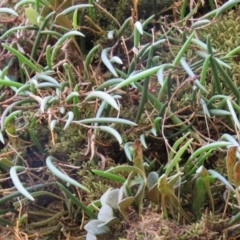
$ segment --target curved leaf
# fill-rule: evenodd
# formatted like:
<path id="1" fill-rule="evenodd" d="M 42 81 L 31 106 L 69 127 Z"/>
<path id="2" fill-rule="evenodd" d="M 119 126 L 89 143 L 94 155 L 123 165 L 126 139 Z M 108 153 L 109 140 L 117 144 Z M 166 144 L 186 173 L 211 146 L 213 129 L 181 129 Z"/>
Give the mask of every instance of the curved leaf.
<path id="1" fill-rule="evenodd" d="M 17 16 L 18 16 L 18 13 L 12 9 L 10 8 L 0 8 L 0 13 L 4 13 L 11 14 Z"/>
<path id="2" fill-rule="evenodd" d="M 36 72 L 40 72 L 40 69 L 31 61 L 16 49 L 15 49 L 11 47 L 6 44 L 2 43 L 2 46 L 10 52 L 12 53 L 21 60 L 22 63 L 24 63 L 34 71 Z"/>
<path id="3" fill-rule="evenodd" d="M 110 60 L 111 63 L 123 64 L 122 60 L 117 56 L 113 56 Z"/>
<path id="4" fill-rule="evenodd" d="M 34 201 L 34 199 L 31 195 L 25 188 L 20 181 L 17 174 L 17 171 L 21 171 L 25 170 L 25 167 L 19 166 L 13 166 L 12 168 L 11 166 L 10 172 L 10 176 L 15 186 L 19 192 L 27 198 L 32 201 Z"/>
<path id="5" fill-rule="evenodd" d="M 57 15 L 57 17 L 60 15 L 65 15 L 69 14 L 77 9 L 90 7 L 94 7 L 93 6 L 92 4 L 78 4 L 80 5 L 75 5 L 63 10 L 62 12 Z"/>
<path id="6" fill-rule="evenodd" d="M 137 124 L 131 121 L 124 119 L 118 118 L 114 118 L 108 117 L 110 118 L 104 117 L 100 118 L 93 118 L 85 119 L 78 121 L 73 121 L 76 123 L 86 124 L 91 123 L 109 123 L 126 124 L 132 126 L 137 126 Z"/>
<path id="7" fill-rule="evenodd" d="M 119 111 L 119 107 L 117 103 L 113 97 L 107 93 L 106 92 L 98 91 L 94 91 L 89 94 L 88 95 L 86 98 L 86 100 L 88 100 L 92 98 L 100 98 L 106 101 L 107 102 L 113 107 L 117 110 Z"/>
<path id="8" fill-rule="evenodd" d="M 85 187 L 79 183 L 75 180 L 66 175 L 56 168 L 54 164 L 53 165 L 52 161 L 57 161 L 57 159 L 51 156 L 48 156 L 46 160 L 46 164 L 50 171 L 56 176 L 64 181 L 66 181 L 68 183 L 80 188 L 81 189 L 88 192 L 90 191 Z"/>
<path id="9" fill-rule="evenodd" d="M 53 96 L 49 96 L 45 97 L 43 100 L 42 98 L 40 109 L 42 112 L 43 114 L 45 111 L 46 106 L 50 100 L 54 98 Z"/>
<path id="10" fill-rule="evenodd" d="M 217 9 L 216 16 L 217 17 L 225 11 L 233 7 L 238 3 L 240 3 L 240 0 L 230 0 L 228 1 L 220 7 Z"/>
<path id="11" fill-rule="evenodd" d="M 158 67 L 153 67 L 149 69 L 142 71 L 141 72 L 134 75 L 126 79 L 122 82 L 120 83 L 112 89 L 112 91 L 126 86 L 130 84 L 146 77 L 150 76 L 154 74 L 161 68 L 163 67 L 161 66 L 156 66 Z"/>
<path id="12" fill-rule="evenodd" d="M 143 28 L 141 22 L 137 21 L 136 20 L 135 24 L 134 24 L 137 29 L 142 36 L 143 34 Z"/>
<path id="13" fill-rule="evenodd" d="M 193 29 L 204 26 L 209 23 L 210 23 L 210 20 L 206 19 L 201 20 L 197 21 L 191 25 L 192 30 Z"/>
<path id="14" fill-rule="evenodd" d="M 231 191 L 235 192 L 233 187 L 232 186 L 229 182 L 230 181 L 227 181 L 225 177 L 224 177 L 219 173 L 214 170 L 209 169 L 208 172 L 209 174 L 217 178 L 228 187 Z"/>
<path id="15" fill-rule="evenodd" d="M 107 132 L 113 135 L 118 141 L 121 146 L 123 140 L 122 139 L 121 135 L 113 128 L 108 126 L 100 126 L 99 129 Z"/>
<path id="16" fill-rule="evenodd" d="M 103 49 L 101 54 L 101 58 L 106 67 L 107 67 L 112 74 L 116 77 L 118 77 L 118 75 L 114 67 L 108 58 L 107 54 L 110 49 L 111 48 L 105 48 L 107 49 Z"/>
<path id="17" fill-rule="evenodd" d="M 73 120 L 74 116 L 74 113 L 71 111 L 70 111 L 63 117 L 66 118 L 67 118 L 66 125 L 65 123 L 64 130 L 70 125 L 70 124 Z"/>
<path id="18" fill-rule="evenodd" d="M 79 36 L 84 37 L 84 36 L 81 32 L 77 31 L 71 31 L 69 32 L 68 32 L 61 37 L 57 42 L 54 47 L 51 58 L 51 62 L 53 63 L 59 49 L 60 45 L 64 43 L 64 41 L 65 41 L 69 38 L 73 37 L 74 36 Z"/>

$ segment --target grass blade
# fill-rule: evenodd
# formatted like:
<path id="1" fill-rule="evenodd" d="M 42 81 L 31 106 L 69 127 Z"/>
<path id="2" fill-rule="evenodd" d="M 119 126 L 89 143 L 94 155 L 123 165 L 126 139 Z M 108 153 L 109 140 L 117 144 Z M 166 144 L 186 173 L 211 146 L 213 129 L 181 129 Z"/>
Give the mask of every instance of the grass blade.
<path id="1" fill-rule="evenodd" d="M 40 72 L 41 70 L 32 62 L 21 53 L 19 53 L 21 52 L 11 47 L 6 44 L 2 43 L 2 46 L 10 52 L 14 54 L 17 58 L 18 57 L 21 63 L 24 63 L 34 71 L 36 72 Z"/>
<path id="2" fill-rule="evenodd" d="M 183 55 L 187 49 L 192 40 L 193 37 L 195 33 L 193 31 L 192 33 L 188 38 L 186 42 L 184 44 L 175 58 L 173 62 L 173 65 L 176 66 L 178 65 L 180 61 L 183 56 Z"/>
<path id="3" fill-rule="evenodd" d="M 70 198 L 73 202 L 87 214 L 90 218 L 95 219 L 98 217 L 91 211 L 81 202 L 68 190 L 64 187 L 61 183 L 57 182 L 58 187 Z"/>
<path id="4" fill-rule="evenodd" d="M 126 79 L 122 82 L 120 83 L 112 89 L 110 90 L 113 91 L 120 88 L 124 87 L 132 83 L 144 78 L 152 75 L 156 73 L 162 66 L 158 66 L 156 67 L 155 67 L 142 71 L 141 72 L 134 75 Z"/>
<path id="5" fill-rule="evenodd" d="M 125 178 L 114 174 L 102 171 L 103 170 L 92 169 L 91 171 L 96 174 L 100 176 L 104 177 L 117 182 L 123 183 L 127 180 Z"/>

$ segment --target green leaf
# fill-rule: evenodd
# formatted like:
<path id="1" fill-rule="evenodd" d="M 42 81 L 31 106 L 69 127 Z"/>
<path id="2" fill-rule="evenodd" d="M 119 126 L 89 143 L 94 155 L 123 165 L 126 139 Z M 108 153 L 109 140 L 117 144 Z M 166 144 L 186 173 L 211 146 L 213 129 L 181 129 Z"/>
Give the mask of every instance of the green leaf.
<path id="1" fill-rule="evenodd" d="M 165 173 L 166 175 L 167 176 L 168 176 L 172 169 L 174 167 L 178 164 L 181 159 L 182 154 L 183 154 L 191 143 L 192 143 L 193 139 L 192 137 L 189 141 L 188 139 L 188 142 L 183 145 L 185 146 L 182 146 L 176 154 L 173 159 L 170 159 L 170 163 L 169 163 Z"/>
<path id="2" fill-rule="evenodd" d="M 72 201 L 73 202 L 87 214 L 90 218 L 95 219 L 98 217 L 89 209 L 81 202 L 67 189 L 61 184 L 62 183 L 57 182 L 58 187 L 69 197 Z"/>
<path id="3" fill-rule="evenodd" d="M 113 97 L 107 93 L 106 92 L 98 91 L 94 91 L 89 94 L 88 95 L 85 100 L 88 100 L 94 98 L 100 98 L 106 101 L 107 102 L 114 108 L 118 111 L 119 111 L 119 107 L 117 103 Z"/>
<path id="4" fill-rule="evenodd" d="M 125 198 L 121 201 L 118 204 L 119 210 L 124 217 L 125 218 L 129 217 L 128 216 L 128 211 L 129 207 L 133 204 L 135 198 L 133 197 L 129 197 Z"/>
<path id="5" fill-rule="evenodd" d="M 10 52 L 14 54 L 17 58 L 18 57 L 21 62 L 25 64 L 29 67 L 34 71 L 36 72 L 40 72 L 40 69 L 32 62 L 19 51 L 11 47 L 6 44 L 2 43 L 2 46 Z"/>
<path id="6" fill-rule="evenodd" d="M 56 176 L 62 180 L 68 183 L 80 188 L 81 189 L 85 191 L 90 192 L 87 188 L 82 185 L 75 180 L 66 175 L 56 168 L 52 162 L 53 161 L 57 161 L 57 159 L 51 156 L 48 156 L 46 160 L 46 164 L 50 171 Z"/>
<path id="7" fill-rule="evenodd" d="M 39 80 L 39 79 L 44 80 L 47 82 L 51 83 L 55 85 L 57 86 L 55 87 L 60 87 L 60 85 L 58 81 L 52 77 L 47 74 L 51 74 L 54 72 L 50 71 L 48 72 L 43 72 L 36 75 L 36 79 Z"/>
<path id="8" fill-rule="evenodd" d="M 188 162 L 193 160 L 197 157 L 202 153 L 211 149 L 213 150 L 214 149 L 222 147 L 226 147 L 230 145 L 231 145 L 231 143 L 223 141 L 218 141 L 220 142 L 215 142 L 207 144 L 201 147 L 195 151 L 193 152 L 188 161 Z"/>
<path id="9" fill-rule="evenodd" d="M 25 30 L 38 30 L 38 27 L 34 26 L 16 26 L 18 27 L 13 27 L 9 29 L 5 33 L 1 35 L 0 40 L 3 40 L 11 34 L 18 31 Z"/>
<path id="10" fill-rule="evenodd" d="M 134 24 L 140 34 L 143 35 L 143 28 L 141 22 L 137 21 L 136 20 L 135 24 Z"/>
<path id="11" fill-rule="evenodd" d="M 110 169 L 106 171 L 107 173 L 110 172 L 114 172 L 121 171 L 126 172 L 124 171 L 129 172 L 135 172 L 141 175 L 141 177 L 145 180 L 146 180 L 145 175 L 145 173 L 140 169 L 136 167 L 132 166 L 127 166 L 128 165 L 124 166 L 118 166 Z"/>
<path id="12" fill-rule="evenodd" d="M 74 36 L 77 36 L 84 37 L 84 36 L 81 32 L 77 31 L 71 31 L 66 33 L 60 38 L 59 38 L 53 49 L 52 55 L 51 58 L 51 63 L 53 63 L 59 50 L 61 44 L 62 44 L 68 39 Z"/>
<path id="13" fill-rule="evenodd" d="M 120 190 L 118 189 L 114 189 L 110 191 L 109 191 L 107 195 L 106 196 L 105 200 L 105 204 L 109 205 L 110 207 L 114 209 L 118 209 L 119 193 Z"/>
<path id="14" fill-rule="evenodd" d="M 107 132 L 113 135 L 118 141 L 121 146 L 123 140 L 122 139 L 121 135 L 113 128 L 108 126 L 100 126 L 99 129 L 103 131 Z"/>
<path id="15" fill-rule="evenodd" d="M 122 60 L 117 56 L 113 56 L 110 60 L 111 63 L 123 64 Z"/>
<path id="16" fill-rule="evenodd" d="M 183 55 L 186 51 L 191 42 L 193 37 L 195 33 L 196 32 L 192 32 L 190 36 L 189 36 L 187 40 L 182 47 L 175 58 L 173 62 L 173 65 L 176 66 L 178 65 L 180 61 L 183 56 Z"/>
<path id="17" fill-rule="evenodd" d="M 203 182 L 201 178 L 197 178 L 196 182 L 194 188 L 195 186 L 196 196 L 194 198 L 192 206 L 193 209 L 195 214 L 198 215 L 200 215 L 200 213 L 206 193 L 206 189 Z"/>
<path id="18" fill-rule="evenodd" d="M 99 43 L 98 45 L 97 45 L 91 49 L 86 58 L 84 62 L 84 73 L 87 74 L 91 61 L 93 57 L 93 56 L 98 49 L 99 49 L 100 45 Z"/>
<path id="19" fill-rule="evenodd" d="M 33 201 L 34 201 L 34 199 L 31 195 L 25 188 L 20 181 L 17 174 L 17 171 L 21 171 L 25 170 L 25 167 L 19 166 L 13 166 L 12 168 L 11 166 L 10 172 L 10 176 L 14 184 L 14 185 L 20 193 L 30 200 Z"/>
<path id="20" fill-rule="evenodd" d="M 126 156 L 128 160 L 132 162 L 133 158 L 132 157 L 133 153 L 131 149 L 130 150 L 130 145 L 133 143 L 130 142 L 128 142 L 124 144 L 124 151 Z"/>
<path id="21" fill-rule="evenodd" d="M 6 127 L 7 127 L 10 122 L 14 121 L 14 118 L 19 115 L 22 111 L 21 110 L 17 110 L 11 113 L 6 117 L 5 117 L 3 126 Z M 14 133 L 10 133 L 13 134 L 14 136 Z"/>
<path id="22" fill-rule="evenodd" d="M 0 170 L 4 172 L 5 173 L 9 172 L 10 168 L 14 165 L 12 161 L 11 161 L 7 158 L 0 158 Z"/>
<path id="23" fill-rule="evenodd" d="M 65 98 L 65 102 L 68 103 L 70 103 L 73 99 L 75 97 L 79 97 L 80 96 L 78 92 L 72 92 Z"/>
<path id="24" fill-rule="evenodd" d="M 235 111 L 232 105 L 232 103 L 230 99 L 225 100 L 227 101 L 227 104 L 233 120 L 234 126 L 235 126 L 239 129 L 237 130 L 240 130 L 240 123 L 238 119 L 238 116 L 237 116 Z"/>
<path id="25" fill-rule="evenodd" d="M 36 192 L 33 192 L 31 195 L 34 197 L 43 196 L 45 195 L 56 198 L 62 201 L 66 200 L 65 199 L 57 195 L 47 191 L 40 191 Z M 19 200 L 13 203 L 13 206 L 16 208 L 21 207 L 23 203 L 27 202 L 27 198 L 25 198 L 20 200 Z"/>
<path id="26" fill-rule="evenodd" d="M 8 8 L 0 8 L 0 13 L 4 13 L 11 14 L 17 16 L 18 16 L 18 13 L 13 10 L 14 9 Z"/>
<path id="27" fill-rule="evenodd" d="M 229 182 L 230 181 L 227 181 L 225 177 L 224 177 L 219 173 L 214 170 L 210 170 L 212 169 L 208 170 L 209 174 L 217 178 L 223 183 L 224 183 L 226 187 L 228 187 L 231 191 L 235 192 L 233 187 L 232 186 Z"/>
<path id="28" fill-rule="evenodd" d="M 44 113 L 47 106 L 48 102 L 54 98 L 53 96 L 47 96 L 43 98 L 41 102 L 40 109 L 42 112 L 43 113 Z"/>
<path id="29" fill-rule="evenodd" d="M 110 79 L 103 83 L 95 89 L 97 90 L 95 91 L 103 90 L 108 87 L 114 85 L 115 85 L 125 80 L 122 78 L 112 78 L 114 79 Z"/>
<path id="30" fill-rule="evenodd" d="M 145 133 L 141 134 L 140 139 L 140 141 L 144 148 L 147 149 L 148 148 L 146 142 L 145 138 L 145 134 L 143 134 Z"/>
<path id="31" fill-rule="evenodd" d="M 199 20 L 194 23 L 191 25 L 191 29 L 193 29 L 207 25 L 209 22 L 210 24 L 210 20 L 206 19 L 202 19 L 204 20 Z"/>
<path id="32" fill-rule="evenodd" d="M 4 144 L 5 143 L 3 135 L 1 131 L 0 132 L 0 141 Z"/>
<path id="33" fill-rule="evenodd" d="M 207 170 L 204 166 L 200 166 L 197 170 L 196 173 L 199 175 L 203 182 L 205 187 L 211 203 L 211 206 L 213 214 L 214 214 L 214 203 L 211 189 L 210 185 L 211 181 L 211 179 Z"/>
<path id="34" fill-rule="evenodd" d="M 158 184 L 157 182 L 154 186 L 153 185 L 146 194 L 146 198 L 156 204 L 159 204 L 160 196 L 158 188 Z"/>
<path id="35" fill-rule="evenodd" d="M 117 118 L 113 118 L 109 117 L 110 118 L 104 117 L 102 118 L 94 118 L 84 119 L 79 121 L 75 121 L 73 122 L 82 124 L 95 123 L 108 123 L 113 124 L 111 123 L 122 124 L 126 124 L 132 126 L 137 126 L 137 124 L 131 121 L 124 119 Z"/>
<path id="36" fill-rule="evenodd" d="M 38 149 L 40 153 L 44 153 L 45 151 L 40 142 L 39 141 L 39 140 L 36 135 L 32 128 L 28 128 L 28 131 L 32 140 L 34 144 Z"/>
<path id="37" fill-rule="evenodd" d="M 149 189 L 151 189 L 158 181 L 158 176 L 157 172 L 150 172 L 147 177 L 147 184 Z"/>
<path id="38" fill-rule="evenodd" d="M 111 50 L 111 48 L 105 48 L 107 49 L 103 49 L 101 54 L 101 58 L 103 62 L 105 65 L 114 76 L 117 77 L 118 75 L 114 67 L 108 58 L 107 54 L 109 53 L 107 52 Z"/>
<path id="39" fill-rule="evenodd" d="M 126 179 L 123 177 L 113 174 L 104 172 L 105 171 L 94 169 L 91 170 L 91 171 L 96 174 L 100 176 L 104 177 L 117 182 L 124 183 Z"/>
<path id="40" fill-rule="evenodd" d="M 238 3 L 240 3 L 240 0 L 230 0 L 228 1 L 220 7 L 217 9 L 216 16 L 217 17 L 223 13 L 223 12 L 228 10 L 229 9 L 233 7 Z"/>
<path id="41" fill-rule="evenodd" d="M 105 223 L 111 220 L 114 216 L 113 210 L 109 205 L 106 205 L 102 206 L 98 214 L 98 220 L 103 221 Z"/>
<path id="42" fill-rule="evenodd" d="M 67 118 L 66 124 L 65 125 L 63 129 L 65 130 L 70 124 L 73 120 L 74 118 L 74 113 L 71 111 L 69 111 L 64 117 L 63 119 Z"/>
<path id="43" fill-rule="evenodd" d="M 16 5 L 15 3 L 14 9 L 16 10 L 21 6 L 27 4 L 33 4 L 33 6 L 36 2 L 36 0 L 23 0 L 19 1 Z"/>
<path id="44" fill-rule="evenodd" d="M 92 7 L 94 6 L 91 4 L 78 4 L 80 5 L 75 5 L 63 10 L 63 11 L 58 14 L 57 16 L 62 15 L 67 15 L 71 13 L 77 9 Z"/>
<path id="45" fill-rule="evenodd" d="M 162 66 L 159 66 L 155 67 L 142 71 L 141 72 L 129 77 L 130 78 L 125 79 L 124 81 L 120 83 L 111 90 L 112 91 L 113 91 L 126 86 L 132 83 L 144 78 L 152 75 L 156 73 Z"/>
<path id="46" fill-rule="evenodd" d="M 41 24 L 42 23 L 37 20 L 40 15 L 34 8 L 28 7 L 30 8 L 25 8 L 25 14 L 30 23 L 34 24 L 35 25 L 40 26 Z"/>
<path id="47" fill-rule="evenodd" d="M 9 194 L 4 196 L 5 197 L 0 198 L 0 205 L 4 204 L 10 200 L 12 200 L 14 198 L 21 196 L 21 193 L 19 191 L 15 191 L 15 192 Z M 26 191 L 35 191 L 42 188 L 53 185 L 56 183 L 54 182 L 47 182 L 43 184 L 38 184 L 28 187 L 25 188 Z"/>

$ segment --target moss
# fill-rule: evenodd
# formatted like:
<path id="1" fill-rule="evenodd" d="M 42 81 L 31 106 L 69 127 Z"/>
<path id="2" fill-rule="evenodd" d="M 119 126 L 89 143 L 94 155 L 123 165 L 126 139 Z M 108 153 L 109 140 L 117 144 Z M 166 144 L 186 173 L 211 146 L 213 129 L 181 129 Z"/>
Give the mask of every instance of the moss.
<path id="1" fill-rule="evenodd" d="M 199 32 L 202 39 L 206 38 L 207 35 L 210 34 L 212 43 L 212 45 L 217 51 L 220 55 L 228 53 L 240 45 L 240 6 L 237 6 L 236 8 L 224 14 L 219 17 L 209 26 L 200 31 Z M 240 66 L 239 64 L 240 60 L 240 56 L 237 52 L 234 60 L 230 62 L 231 69 L 227 70 L 229 75 L 233 80 L 235 85 L 239 87 L 240 81 Z"/>
<path id="2" fill-rule="evenodd" d="M 151 212 L 146 212 L 141 219 L 136 220 L 136 219 L 129 222 L 126 239 L 149 239 L 153 240 L 162 239 L 169 240 L 173 239 L 184 240 L 200 240 L 207 239 L 212 240 L 217 238 L 224 228 L 225 224 L 221 219 L 216 216 L 214 217 L 210 215 L 206 218 L 204 217 L 199 221 L 193 224 L 189 225 L 181 225 L 174 222 L 170 220 L 161 218 L 160 214 Z"/>
<path id="3" fill-rule="evenodd" d="M 85 145 L 87 141 L 87 136 L 86 129 L 84 129 L 78 125 L 74 124 L 73 124 L 65 130 L 63 130 L 63 126 L 56 126 L 54 130 L 54 137 L 49 144 L 49 154 L 54 156 L 64 161 L 68 161 L 69 160 L 74 161 L 75 165 L 80 162 L 86 150 L 86 146 Z"/>
<path id="4" fill-rule="evenodd" d="M 82 179 L 81 184 L 82 184 L 89 189 L 90 189 L 90 193 L 88 193 L 85 197 L 86 202 L 90 203 L 96 200 L 99 200 L 102 195 L 110 188 L 118 188 L 122 185 L 121 184 L 117 182 L 111 180 L 97 175 L 92 172 L 91 169 L 99 169 L 99 165 L 92 160 L 91 161 L 85 162 L 83 163 L 82 168 L 82 169 L 78 171 L 78 175 L 80 175 Z M 109 167 L 112 167 L 117 166 L 114 163 L 109 163 Z"/>

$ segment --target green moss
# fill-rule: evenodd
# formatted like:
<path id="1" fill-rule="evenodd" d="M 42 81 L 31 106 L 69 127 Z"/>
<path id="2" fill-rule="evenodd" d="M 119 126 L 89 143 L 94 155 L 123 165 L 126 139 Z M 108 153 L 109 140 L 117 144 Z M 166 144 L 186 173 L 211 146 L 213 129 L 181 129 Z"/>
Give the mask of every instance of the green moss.
<path id="1" fill-rule="evenodd" d="M 73 124 L 65 130 L 63 130 L 63 126 L 56 126 L 54 130 L 54 143 L 52 138 L 51 141 L 49 145 L 49 154 L 54 156 L 64 161 L 68 161 L 69 160 L 74 161 L 75 165 L 80 162 L 86 150 L 86 146 L 85 145 L 87 141 L 87 136 L 86 129 L 84 129 L 78 125 L 74 124 Z"/>
<path id="2" fill-rule="evenodd" d="M 228 53 L 240 45 L 240 6 L 237 6 L 236 8 L 224 14 L 219 17 L 209 26 L 200 31 L 199 32 L 202 39 L 206 38 L 207 35 L 210 34 L 212 43 L 212 45 L 217 51 L 220 55 L 224 54 L 224 55 Z M 240 68 L 240 56 L 238 52 L 233 61 L 230 62 L 231 69 L 226 71 L 232 78 L 236 86 L 239 86 L 240 82 L 239 78 Z"/>
<path id="3" fill-rule="evenodd" d="M 82 180 L 81 184 L 82 184 L 89 189 L 90 189 L 90 194 L 89 192 L 86 196 L 86 201 L 89 203 L 93 202 L 94 200 L 98 200 L 103 194 L 105 192 L 110 188 L 119 188 L 120 184 L 108 179 L 99 176 L 91 172 L 91 169 L 99 169 L 99 165 L 92 160 L 84 163 L 83 162 L 82 169 L 78 171 L 78 173 L 82 178 Z M 109 165 L 115 166 L 114 165 L 114 164 L 109 163 Z"/>

